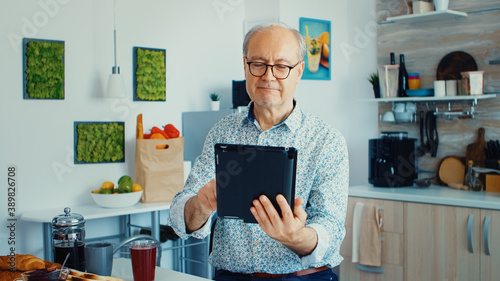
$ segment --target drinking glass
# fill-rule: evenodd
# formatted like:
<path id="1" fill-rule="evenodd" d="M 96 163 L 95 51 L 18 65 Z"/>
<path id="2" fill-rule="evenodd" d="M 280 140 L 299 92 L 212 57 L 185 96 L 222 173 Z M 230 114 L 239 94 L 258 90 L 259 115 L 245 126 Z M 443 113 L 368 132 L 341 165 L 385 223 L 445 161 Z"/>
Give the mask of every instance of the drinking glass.
<path id="1" fill-rule="evenodd" d="M 134 281 L 153 281 L 155 277 L 155 270 L 156 256 L 157 246 L 158 246 L 156 242 L 147 240 L 148 241 L 134 241 L 129 244 Z"/>

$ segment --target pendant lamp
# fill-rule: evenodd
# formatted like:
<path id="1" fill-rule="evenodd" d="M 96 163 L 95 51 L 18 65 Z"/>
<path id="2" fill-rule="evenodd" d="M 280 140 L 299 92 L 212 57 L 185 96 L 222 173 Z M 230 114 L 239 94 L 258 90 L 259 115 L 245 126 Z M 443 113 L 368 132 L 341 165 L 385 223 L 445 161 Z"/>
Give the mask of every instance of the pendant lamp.
<path id="1" fill-rule="evenodd" d="M 120 73 L 120 69 L 117 65 L 116 42 L 116 0 L 114 0 L 114 5 L 113 9 L 114 17 L 114 65 L 112 68 L 112 74 L 110 74 L 108 80 L 106 93 L 106 97 L 111 98 L 122 98 L 126 97 L 126 93 L 125 84 L 123 77 Z"/>

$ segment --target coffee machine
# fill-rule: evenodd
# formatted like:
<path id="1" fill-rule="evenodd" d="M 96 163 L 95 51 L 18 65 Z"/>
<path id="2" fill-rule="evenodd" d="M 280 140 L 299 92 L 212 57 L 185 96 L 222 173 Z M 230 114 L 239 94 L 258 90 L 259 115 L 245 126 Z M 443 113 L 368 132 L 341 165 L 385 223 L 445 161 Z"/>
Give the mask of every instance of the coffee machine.
<path id="1" fill-rule="evenodd" d="M 369 182 L 376 187 L 397 187 L 412 186 L 417 176 L 417 170 L 416 143 L 416 139 L 407 137 L 407 132 L 382 132 L 380 139 L 369 139 Z"/>

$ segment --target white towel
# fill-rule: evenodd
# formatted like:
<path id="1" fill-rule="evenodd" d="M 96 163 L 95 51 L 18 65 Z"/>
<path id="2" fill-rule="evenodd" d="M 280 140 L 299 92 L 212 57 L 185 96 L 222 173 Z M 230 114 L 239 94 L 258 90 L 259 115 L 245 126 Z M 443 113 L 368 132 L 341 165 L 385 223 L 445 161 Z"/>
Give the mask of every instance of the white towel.
<path id="1" fill-rule="evenodd" d="M 364 203 L 358 202 L 357 202 L 354 207 L 352 222 L 353 223 L 352 228 L 352 262 L 354 263 L 358 263 L 359 261 L 359 252 L 360 238 L 360 234 L 363 211 Z"/>
<path id="2" fill-rule="evenodd" d="M 381 253 L 382 249 L 381 234 L 381 229 L 383 213 L 383 208 L 372 204 L 365 204 L 363 211 L 360 233 L 359 260 L 359 264 L 367 266 L 371 266 L 380 267 L 382 263 L 382 258 Z"/>

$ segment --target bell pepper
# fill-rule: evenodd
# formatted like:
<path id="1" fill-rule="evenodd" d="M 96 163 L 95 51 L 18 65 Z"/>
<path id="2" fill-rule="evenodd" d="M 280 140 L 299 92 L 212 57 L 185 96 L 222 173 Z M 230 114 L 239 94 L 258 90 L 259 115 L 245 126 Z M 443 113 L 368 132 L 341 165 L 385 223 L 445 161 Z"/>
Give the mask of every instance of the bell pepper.
<path id="1" fill-rule="evenodd" d="M 151 133 L 153 134 L 158 133 L 164 136 L 166 138 L 164 139 L 168 139 L 170 138 L 168 134 L 159 128 L 155 126 L 151 129 Z"/>
<path id="2" fill-rule="evenodd" d="M 170 138 L 175 138 L 179 137 L 180 133 L 178 129 L 173 125 L 172 124 L 168 124 L 164 126 L 164 131 L 169 137 Z"/>

